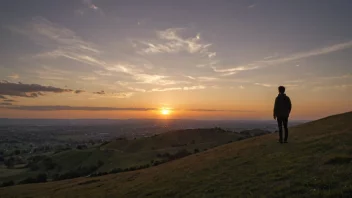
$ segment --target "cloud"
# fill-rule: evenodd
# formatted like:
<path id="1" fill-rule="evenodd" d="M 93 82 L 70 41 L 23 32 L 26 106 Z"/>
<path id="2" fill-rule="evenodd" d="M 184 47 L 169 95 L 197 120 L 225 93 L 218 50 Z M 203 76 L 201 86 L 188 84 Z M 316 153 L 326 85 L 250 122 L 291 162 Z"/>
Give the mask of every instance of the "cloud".
<path id="1" fill-rule="evenodd" d="M 277 85 L 275 85 L 264 83 L 255 83 L 255 85 L 266 87 L 273 87 Z"/>
<path id="2" fill-rule="evenodd" d="M 94 94 L 105 95 L 105 91 L 103 89 L 102 91 L 94 92 L 93 91 Z"/>
<path id="3" fill-rule="evenodd" d="M 122 99 L 129 98 L 135 94 L 131 92 L 120 92 L 118 93 L 113 93 L 111 96 L 111 97 L 116 98 Z"/>
<path id="4" fill-rule="evenodd" d="M 200 85 L 196 86 L 183 87 L 179 87 L 163 88 L 155 88 L 147 92 L 157 92 L 172 91 L 177 91 L 182 90 L 186 91 L 193 90 L 205 89 L 207 87 Z"/>
<path id="5" fill-rule="evenodd" d="M 86 92 L 83 90 L 75 90 L 74 93 L 78 94 Z"/>
<path id="6" fill-rule="evenodd" d="M 224 73 L 224 75 L 231 75 L 235 74 L 240 71 L 243 71 L 256 69 L 269 66 L 273 66 L 289 62 L 311 57 L 323 55 L 331 53 L 338 51 L 347 49 L 352 47 L 352 40 L 347 42 L 332 45 L 325 47 L 319 48 L 304 52 L 293 54 L 285 57 L 277 58 L 273 58 L 265 59 L 260 61 L 256 61 L 252 63 L 246 65 L 238 66 L 232 68 L 222 69 L 217 69 L 216 67 L 212 67 L 214 71 L 220 73 Z"/>
<path id="7" fill-rule="evenodd" d="M 73 90 L 69 89 L 63 89 L 50 86 L 44 86 L 36 84 L 28 84 L 18 83 L 4 82 L 0 82 L 0 94 L 3 95 L 11 96 L 28 97 L 34 98 L 39 96 L 43 96 L 45 92 L 46 93 L 58 93 L 73 92 Z"/>
<path id="8" fill-rule="evenodd" d="M 232 109 L 228 110 L 214 109 L 184 109 L 187 111 L 203 112 L 254 112 L 256 111 L 246 110 L 230 110 Z"/>
<path id="9" fill-rule="evenodd" d="M 96 71 L 93 72 L 101 76 L 112 76 L 112 73 L 100 70 Z"/>
<path id="10" fill-rule="evenodd" d="M 188 38 L 184 38 L 179 34 L 185 30 L 184 28 L 170 28 L 165 30 L 156 32 L 157 36 L 160 40 L 152 42 L 143 41 L 139 43 L 143 45 L 143 49 L 139 52 L 143 54 L 149 54 L 170 53 L 187 52 L 192 54 L 197 53 L 208 56 L 210 58 L 216 56 L 216 52 L 211 52 L 207 49 L 212 45 L 208 43 L 201 43 L 201 38 L 199 33 L 194 37 Z"/>
<path id="11" fill-rule="evenodd" d="M 175 87 L 171 88 L 155 88 L 149 91 L 152 92 L 158 92 L 171 91 L 182 90 L 182 88 L 180 87 Z"/>
<path id="12" fill-rule="evenodd" d="M 95 4 L 94 5 L 93 0 L 82 0 L 82 3 L 84 6 L 85 7 L 77 10 L 75 10 L 75 13 L 79 15 L 83 15 L 87 12 L 90 11 L 94 11 L 92 12 L 98 13 L 102 15 L 104 15 L 104 13 L 102 9 Z"/>
<path id="13" fill-rule="evenodd" d="M 80 76 L 79 78 L 82 80 L 89 81 L 93 81 L 97 80 L 97 77 L 91 76 Z"/>
<path id="14" fill-rule="evenodd" d="M 250 9 L 253 8 L 258 4 L 252 4 L 247 7 L 248 8 Z"/>
<path id="15" fill-rule="evenodd" d="M 5 99 L 2 101 L 6 102 L 10 102 L 13 103 L 14 102 L 18 102 L 15 100 L 9 99 Z"/>
<path id="16" fill-rule="evenodd" d="M 15 74 L 8 76 L 8 77 L 14 80 L 19 79 L 21 77 L 17 74 Z"/>
<path id="17" fill-rule="evenodd" d="M 166 79 L 170 77 L 161 75 L 153 74 L 148 74 L 144 73 L 142 69 L 138 69 L 136 66 L 129 64 L 118 64 L 107 68 L 105 68 L 109 71 L 113 71 L 127 74 L 132 76 L 134 80 L 135 80 L 139 83 L 150 84 L 154 84 L 163 85 L 161 86 L 169 85 L 185 83 L 189 83 L 190 82 L 184 81 L 178 81 Z"/>
<path id="18" fill-rule="evenodd" d="M 245 89 L 245 87 L 241 85 L 241 86 L 238 87 L 241 89 Z"/>
<path id="19" fill-rule="evenodd" d="M 13 105 L 11 104 L 13 103 L 4 102 L 2 103 L 0 103 L 0 105 L 9 106 Z"/>
<path id="20" fill-rule="evenodd" d="M 82 63 L 101 67 L 105 67 L 106 65 L 105 61 L 98 60 L 95 56 L 101 53 L 101 52 L 93 43 L 85 41 L 76 35 L 76 33 L 69 29 L 61 26 L 50 21 L 42 17 L 34 17 L 30 22 L 20 27 L 9 27 L 10 30 L 17 33 L 28 36 L 32 40 L 38 44 L 47 48 L 52 49 L 50 50 L 33 56 L 33 58 L 65 58 L 77 61 Z"/>
<path id="21" fill-rule="evenodd" d="M 70 74 L 71 74 L 71 72 L 64 70 L 62 70 L 54 68 L 47 66 L 42 66 L 41 68 L 33 72 L 37 74 L 40 79 L 53 80 L 68 80 L 67 76 Z"/>
<path id="22" fill-rule="evenodd" d="M 157 110 L 154 108 L 129 108 L 109 107 L 97 107 L 79 106 L 13 106 L 9 107 L 5 107 L 8 109 L 20 110 L 33 111 L 63 111 L 61 110 L 68 111 L 72 111 L 76 110 L 81 111 L 148 111 Z"/>
<path id="23" fill-rule="evenodd" d="M 223 76 L 226 76 L 235 74 L 241 71 L 253 70 L 259 68 L 258 66 L 250 65 L 251 66 L 247 65 L 249 66 L 241 66 L 232 68 L 224 69 L 219 69 L 216 67 L 212 67 L 213 71 L 217 72 L 218 73 L 223 73 Z"/>

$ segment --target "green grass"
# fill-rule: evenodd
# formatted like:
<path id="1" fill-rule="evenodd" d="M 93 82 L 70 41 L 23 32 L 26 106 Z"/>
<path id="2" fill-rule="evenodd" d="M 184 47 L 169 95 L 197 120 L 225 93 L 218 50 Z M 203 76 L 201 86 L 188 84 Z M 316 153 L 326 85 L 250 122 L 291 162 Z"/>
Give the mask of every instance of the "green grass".
<path id="1" fill-rule="evenodd" d="M 27 169 L 23 169 L 20 171 L 16 171 L 13 169 L 0 169 L 4 172 L 9 171 L 4 175 L 0 174 L 0 183 L 12 180 L 17 182 L 31 176 L 31 177 L 35 176 L 39 173 L 44 172 L 48 174 L 50 179 L 54 174 L 62 174 L 76 170 L 80 167 L 88 167 L 96 165 L 100 161 L 104 163 L 96 172 L 108 172 L 115 168 L 122 168 L 122 169 L 144 165 L 151 164 L 151 161 L 162 160 L 156 155 L 166 153 L 173 154 L 182 149 L 185 149 L 192 153 L 197 149 L 201 151 L 227 143 L 229 141 L 236 141 L 241 135 L 237 133 L 227 132 L 220 129 L 196 129 L 192 130 L 184 130 L 174 131 L 150 137 L 133 140 L 119 140 L 113 141 L 106 145 L 82 150 L 70 150 L 50 155 L 50 156 L 57 165 L 55 169 L 51 170 L 46 170 L 43 168 L 34 172 Z"/>
<path id="2" fill-rule="evenodd" d="M 352 165 L 350 159 L 352 155 L 352 112 L 338 115 L 290 128 L 289 144 L 276 144 L 277 134 L 266 135 L 228 144 L 194 155 L 154 167 L 142 170 L 111 175 L 94 178 L 79 178 L 70 180 L 40 184 L 33 184 L 10 187 L 0 189 L 0 197 L 133 197 L 236 197 L 352 197 Z"/>

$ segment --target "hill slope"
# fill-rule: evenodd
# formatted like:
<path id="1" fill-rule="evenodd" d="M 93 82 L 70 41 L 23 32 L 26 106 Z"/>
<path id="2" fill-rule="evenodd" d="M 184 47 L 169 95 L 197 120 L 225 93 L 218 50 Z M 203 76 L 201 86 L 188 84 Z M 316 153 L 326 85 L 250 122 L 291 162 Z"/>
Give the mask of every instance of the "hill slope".
<path id="1" fill-rule="evenodd" d="M 39 174 L 45 173 L 49 179 L 58 179 L 71 178 L 99 173 L 104 173 L 119 169 L 123 170 L 130 169 L 138 169 L 145 167 L 152 166 L 167 161 L 176 156 L 180 157 L 208 149 L 234 141 L 236 141 L 251 137 L 251 134 L 237 133 L 223 130 L 219 128 L 211 128 L 209 129 L 191 129 L 172 131 L 149 137 L 134 139 L 126 139 L 120 138 L 102 146 L 98 146 L 82 149 L 76 149 L 64 151 L 54 154 L 43 156 L 35 156 L 28 165 L 28 168 L 25 166 L 19 169 L 9 169 L 0 166 L 0 180 L 0 184 L 12 181 L 18 183 L 30 177 L 35 178 Z M 258 130 L 263 134 L 270 133 L 269 131 Z"/>
<path id="2" fill-rule="evenodd" d="M 70 180 L 40 184 L 34 184 L 17 186 L 0 189 L 0 197 L 127 197 L 259 197 L 263 196 L 270 197 L 282 197 L 286 195 L 293 197 L 352 197 L 352 112 L 333 116 L 291 128 L 290 133 L 289 144 L 276 144 L 277 134 L 267 135 L 225 145 L 191 156 L 155 167 L 138 171 L 117 174 L 94 178 L 81 178 Z"/>

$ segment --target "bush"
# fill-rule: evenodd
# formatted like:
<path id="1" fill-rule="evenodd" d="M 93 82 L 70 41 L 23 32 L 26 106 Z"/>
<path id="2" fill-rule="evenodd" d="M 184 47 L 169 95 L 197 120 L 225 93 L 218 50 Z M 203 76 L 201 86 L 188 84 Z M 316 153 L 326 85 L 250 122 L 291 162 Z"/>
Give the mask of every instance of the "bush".
<path id="1" fill-rule="evenodd" d="M 44 173 L 40 173 L 42 174 L 38 174 L 37 178 L 37 182 L 40 183 L 48 182 L 47 181 L 47 175 Z"/>
<path id="2" fill-rule="evenodd" d="M 2 187 L 14 186 L 12 185 L 16 184 L 11 180 L 12 181 L 3 182 L 1 186 Z"/>
<path id="3" fill-rule="evenodd" d="M 13 168 L 15 164 L 15 159 L 12 157 L 9 158 L 4 160 L 4 163 L 7 168 Z"/>
<path id="4" fill-rule="evenodd" d="M 37 180 L 31 177 L 29 177 L 19 182 L 19 184 L 26 184 L 33 183 L 37 183 Z"/>
<path id="5" fill-rule="evenodd" d="M 194 153 L 199 153 L 199 149 L 194 149 Z"/>

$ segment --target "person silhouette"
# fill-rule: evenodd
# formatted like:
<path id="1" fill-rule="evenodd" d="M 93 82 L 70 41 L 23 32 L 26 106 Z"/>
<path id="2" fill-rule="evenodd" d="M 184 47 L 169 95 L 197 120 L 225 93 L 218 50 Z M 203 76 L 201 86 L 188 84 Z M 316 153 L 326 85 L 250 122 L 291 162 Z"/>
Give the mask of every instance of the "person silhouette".
<path id="1" fill-rule="evenodd" d="M 279 86 L 278 89 L 279 93 L 275 100 L 273 116 L 277 121 L 279 130 L 279 143 L 288 143 L 288 119 L 291 112 L 292 106 L 290 98 L 285 94 L 285 87 L 283 86 Z M 284 142 L 283 139 L 283 134 L 282 125 L 284 126 L 285 133 Z"/>

